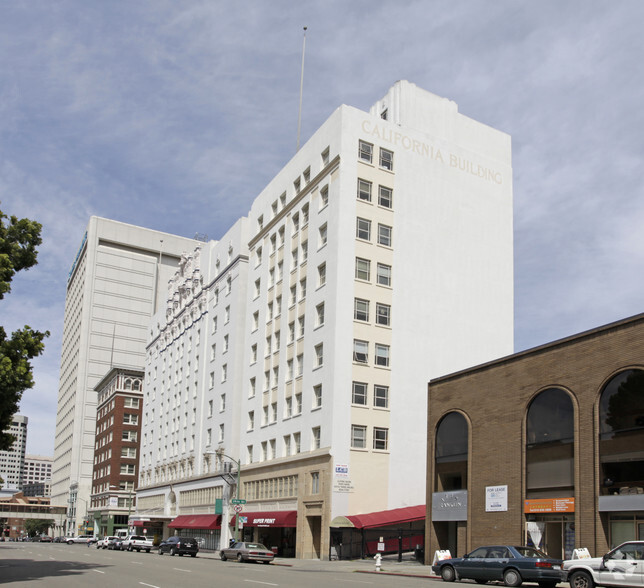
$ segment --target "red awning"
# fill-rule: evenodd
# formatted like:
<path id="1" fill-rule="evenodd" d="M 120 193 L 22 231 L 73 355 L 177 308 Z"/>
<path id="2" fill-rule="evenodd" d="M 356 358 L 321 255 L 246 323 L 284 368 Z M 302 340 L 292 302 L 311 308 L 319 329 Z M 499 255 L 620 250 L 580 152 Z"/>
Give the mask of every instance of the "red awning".
<path id="1" fill-rule="evenodd" d="M 297 511 L 262 511 L 258 512 L 243 512 L 237 516 L 246 517 L 246 521 L 243 526 L 250 527 L 291 527 L 295 528 L 297 525 Z M 235 525 L 235 517 L 233 517 L 230 523 L 231 527 Z"/>
<path id="2" fill-rule="evenodd" d="M 419 506 L 407 507 L 370 513 L 355 515 L 348 515 L 344 518 L 349 520 L 354 528 L 372 528 L 389 526 L 425 520 L 426 514 L 426 505 L 417 505 Z"/>
<path id="3" fill-rule="evenodd" d="M 139 520 L 134 520 L 136 521 L 132 521 L 129 523 L 131 526 L 138 527 L 143 527 L 149 525 L 149 522 L 146 523 L 146 522 Z"/>
<path id="4" fill-rule="evenodd" d="M 170 528 L 179 528 L 183 529 L 187 528 L 192 529 L 221 529 L 221 515 L 211 515 L 181 515 L 175 518 L 168 526 Z"/>

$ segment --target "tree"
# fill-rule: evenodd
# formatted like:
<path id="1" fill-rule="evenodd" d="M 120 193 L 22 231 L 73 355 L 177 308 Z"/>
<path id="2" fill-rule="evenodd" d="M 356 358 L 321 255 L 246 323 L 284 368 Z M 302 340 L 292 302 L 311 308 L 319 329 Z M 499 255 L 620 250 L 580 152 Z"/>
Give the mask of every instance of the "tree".
<path id="1" fill-rule="evenodd" d="M 47 533 L 50 527 L 54 526 L 54 521 L 45 519 L 25 519 L 24 526 L 28 536 L 33 537 Z"/>
<path id="2" fill-rule="evenodd" d="M 0 325 L 0 450 L 9 450 L 15 440 L 14 436 L 7 432 L 18 409 L 24 390 L 31 388 L 34 384 L 30 360 L 40 355 L 44 349 L 43 339 L 50 333 L 35 331 L 26 324 L 24 328 L 13 332 L 8 339 L 4 328 Z M 19 219 L 14 216 L 9 217 L 0 210 L 0 300 L 11 291 L 11 282 L 17 271 L 29 269 L 37 263 L 37 248 L 41 243 L 41 224 L 27 219 Z"/>

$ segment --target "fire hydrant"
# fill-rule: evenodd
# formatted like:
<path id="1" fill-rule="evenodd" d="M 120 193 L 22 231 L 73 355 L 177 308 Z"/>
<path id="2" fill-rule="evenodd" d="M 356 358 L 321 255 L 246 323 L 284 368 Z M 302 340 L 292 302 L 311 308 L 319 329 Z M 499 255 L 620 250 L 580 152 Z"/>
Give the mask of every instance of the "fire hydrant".
<path id="1" fill-rule="evenodd" d="M 378 573 L 381 569 L 381 565 L 382 555 L 379 553 L 378 553 L 374 556 L 375 562 L 375 568 Z"/>

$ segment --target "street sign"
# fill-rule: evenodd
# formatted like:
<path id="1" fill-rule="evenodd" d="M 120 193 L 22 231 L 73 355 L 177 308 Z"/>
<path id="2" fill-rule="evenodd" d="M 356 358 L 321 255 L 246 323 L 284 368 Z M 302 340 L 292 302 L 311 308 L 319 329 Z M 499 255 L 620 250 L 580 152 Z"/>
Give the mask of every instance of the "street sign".
<path id="1" fill-rule="evenodd" d="M 231 502 L 234 505 L 246 504 L 248 502 L 244 499 L 232 499 Z"/>
<path id="2" fill-rule="evenodd" d="M 235 504 L 233 508 L 236 513 L 241 513 L 243 509 L 242 505 L 239 504 Z"/>

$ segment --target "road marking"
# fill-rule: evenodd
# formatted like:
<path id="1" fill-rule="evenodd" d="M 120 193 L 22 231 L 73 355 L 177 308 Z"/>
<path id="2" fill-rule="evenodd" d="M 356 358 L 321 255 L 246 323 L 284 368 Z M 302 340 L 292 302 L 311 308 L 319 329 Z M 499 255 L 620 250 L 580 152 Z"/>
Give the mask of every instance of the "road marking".
<path id="1" fill-rule="evenodd" d="M 245 579 L 244 581 L 246 582 L 259 584 L 273 586 L 279 586 L 279 584 L 264 582 L 252 580 Z"/>
<path id="2" fill-rule="evenodd" d="M 106 572 L 95 569 L 93 571 L 97 572 L 98 573 L 105 574 Z"/>
<path id="3" fill-rule="evenodd" d="M 173 568 L 174 570 L 179 571 L 190 573 L 191 573 L 191 570 L 184 569 L 178 568 Z"/>
<path id="4" fill-rule="evenodd" d="M 142 582 L 139 582 L 139 584 L 153 588 L 160 588 L 160 587 L 153 585 Z"/>
<path id="5" fill-rule="evenodd" d="M 142 562 L 130 562 L 133 564 L 138 565 L 142 565 Z"/>

